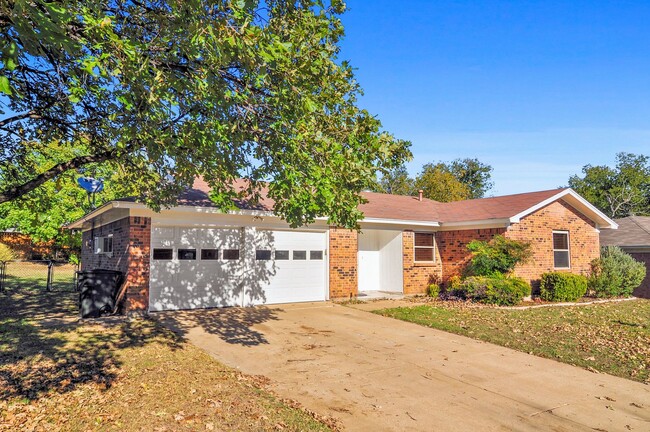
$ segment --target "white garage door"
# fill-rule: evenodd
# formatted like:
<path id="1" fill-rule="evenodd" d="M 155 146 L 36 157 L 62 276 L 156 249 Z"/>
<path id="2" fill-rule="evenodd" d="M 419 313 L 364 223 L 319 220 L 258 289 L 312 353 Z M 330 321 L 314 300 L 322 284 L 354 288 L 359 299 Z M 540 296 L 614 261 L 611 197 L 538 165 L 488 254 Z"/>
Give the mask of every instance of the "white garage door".
<path id="1" fill-rule="evenodd" d="M 210 228 L 154 227 L 152 231 L 152 239 L 150 287 L 150 311 L 264 304 L 309 301 L 326 300 L 326 233 L 317 232 L 256 230 L 251 228 Z"/>

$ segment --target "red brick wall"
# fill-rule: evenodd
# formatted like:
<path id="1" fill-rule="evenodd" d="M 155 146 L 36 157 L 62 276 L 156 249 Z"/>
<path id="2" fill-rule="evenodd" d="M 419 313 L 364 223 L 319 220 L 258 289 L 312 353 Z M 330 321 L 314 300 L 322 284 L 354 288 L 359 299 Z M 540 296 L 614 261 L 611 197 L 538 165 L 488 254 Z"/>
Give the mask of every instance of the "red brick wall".
<path id="1" fill-rule="evenodd" d="M 643 253 L 635 252 L 628 252 L 632 257 L 641 262 L 645 263 L 647 271 L 646 273 L 646 277 L 638 288 L 634 290 L 633 294 L 637 297 L 647 298 L 650 299 L 650 252 Z"/>
<path id="2" fill-rule="evenodd" d="M 357 231 L 331 227 L 329 231 L 329 285 L 330 299 L 356 297 L 358 293 L 358 281 L 357 262 L 358 240 Z"/>
<path id="3" fill-rule="evenodd" d="M 403 231 L 402 236 L 403 262 L 403 290 L 404 294 L 421 294 L 426 293 L 428 285 L 434 282 L 440 282 L 442 277 L 442 266 L 438 248 L 437 235 L 441 233 L 436 234 L 435 262 L 431 263 L 415 263 L 414 258 L 414 231 Z"/>
<path id="4" fill-rule="evenodd" d="M 127 258 L 129 243 L 129 218 L 124 218 L 108 224 L 83 232 L 82 237 L 81 266 L 82 271 L 101 269 L 121 271 L 126 274 L 128 267 L 128 258 Z M 113 234 L 113 252 L 112 256 L 104 254 L 94 254 L 93 245 L 94 237 L 102 237 L 110 234 Z"/>
<path id="5" fill-rule="evenodd" d="M 490 228 L 488 229 L 456 230 L 452 231 L 442 231 L 437 233 L 437 242 L 442 264 L 442 277 L 444 282 L 448 281 L 451 276 L 461 276 L 471 257 L 471 254 L 467 248 L 468 243 L 474 240 L 490 241 L 496 234 L 503 234 L 506 228 Z"/>
<path id="6" fill-rule="evenodd" d="M 594 223 L 564 201 L 559 200 L 521 219 L 519 223 L 511 225 L 506 232 L 506 237 L 517 240 L 527 241 L 533 243 L 533 258 L 528 262 L 518 266 L 515 270 L 516 275 L 528 281 L 536 288 L 542 273 L 554 271 L 552 230 L 564 230 L 569 231 L 570 253 L 570 262 L 571 268 L 567 270 L 557 270 L 580 274 L 588 275 L 590 271 L 590 264 L 593 259 L 598 257 L 600 252 L 599 235 L 595 228 Z"/>
<path id="7" fill-rule="evenodd" d="M 84 232 L 82 236 L 81 270 L 104 269 L 122 271 L 126 276 L 127 289 L 124 309 L 128 312 L 145 312 L 148 307 L 150 244 L 150 234 L 151 222 L 150 218 L 136 217 L 127 217 L 88 231 Z M 113 252 L 112 256 L 104 254 L 94 254 L 93 247 L 93 237 L 101 237 L 113 234 Z"/>
<path id="8" fill-rule="evenodd" d="M 149 296 L 150 258 L 151 228 L 151 219 L 143 217 L 132 217 L 128 218 L 130 223 L 129 236 L 128 271 L 126 283 L 127 281 L 128 285 L 126 296 L 126 310 L 129 312 L 145 312 L 148 310 Z"/>

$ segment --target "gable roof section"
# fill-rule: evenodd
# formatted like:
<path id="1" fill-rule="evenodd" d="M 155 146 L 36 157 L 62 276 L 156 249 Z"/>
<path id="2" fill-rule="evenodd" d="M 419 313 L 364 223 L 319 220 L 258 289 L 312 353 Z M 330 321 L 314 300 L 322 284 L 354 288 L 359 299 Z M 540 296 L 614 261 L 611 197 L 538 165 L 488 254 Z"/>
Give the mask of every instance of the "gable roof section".
<path id="1" fill-rule="evenodd" d="M 372 192 L 361 192 L 361 196 L 369 202 L 360 205 L 359 209 L 364 213 L 366 222 L 394 221 L 415 222 L 432 226 L 463 227 L 490 225 L 506 226 L 512 223 L 517 223 L 522 218 L 555 201 L 561 199 L 598 224 L 600 228 L 617 228 L 616 223 L 601 212 L 570 188 L 566 188 L 454 202 L 444 203 L 424 198 L 420 201 L 417 197 L 385 194 Z M 202 178 L 197 178 L 192 187 L 181 193 L 177 205 L 183 207 L 196 207 L 217 208 L 210 198 L 210 187 Z M 275 201 L 268 196 L 268 188 L 262 188 L 259 203 L 253 204 L 245 199 L 238 199 L 234 202 L 239 211 L 254 211 L 273 212 Z M 243 191 L 247 185 L 245 178 L 234 181 L 234 186 L 237 191 Z M 116 201 L 135 203 L 133 197 Z M 67 226 L 73 228 L 77 226 L 76 222 Z M 87 219 L 89 215 L 81 219 Z"/>
<path id="2" fill-rule="evenodd" d="M 619 227 L 615 232 L 609 230 L 601 232 L 600 237 L 601 245 L 606 246 L 650 247 L 650 216 L 630 216 L 628 217 L 615 220 Z"/>
<path id="3" fill-rule="evenodd" d="M 516 215 L 524 213 L 531 208 L 544 201 L 558 194 L 559 190 L 550 190 L 493 197 L 444 203 L 438 203 L 437 209 L 442 223 L 449 224 L 476 221 L 499 220 L 507 219 L 508 221 Z"/>

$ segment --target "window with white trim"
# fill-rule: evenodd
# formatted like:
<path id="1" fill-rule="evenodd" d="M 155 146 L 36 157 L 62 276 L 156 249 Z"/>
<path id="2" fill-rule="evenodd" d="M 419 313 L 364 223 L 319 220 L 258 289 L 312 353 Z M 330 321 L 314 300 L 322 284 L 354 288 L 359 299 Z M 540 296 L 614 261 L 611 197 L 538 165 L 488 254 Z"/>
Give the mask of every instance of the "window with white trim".
<path id="1" fill-rule="evenodd" d="M 435 262 L 435 238 L 433 233 L 420 233 L 416 232 L 414 235 L 414 262 Z"/>
<path id="2" fill-rule="evenodd" d="M 113 235 L 109 234 L 108 236 L 99 237 L 95 237 L 94 246 L 94 254 L 104 254 L 112 256 L 113 250 Z"/>
<path id="3" fill-rule="evenodd" d="M 555 269 L 566 269 L 570 268 L 570 264 L 569 231 L 553 231 L 553 244 L 554 266 Z"/>

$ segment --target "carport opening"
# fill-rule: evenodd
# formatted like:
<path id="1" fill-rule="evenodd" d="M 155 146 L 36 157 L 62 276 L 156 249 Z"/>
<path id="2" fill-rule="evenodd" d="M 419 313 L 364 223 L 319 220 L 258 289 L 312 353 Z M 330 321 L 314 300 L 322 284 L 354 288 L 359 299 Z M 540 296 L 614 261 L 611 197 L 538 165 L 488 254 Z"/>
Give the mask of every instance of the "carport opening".
<path id="1" fill-rule="evenodd" d="M 358 282 L 359 298 L 373 297 L 400 296 L 403 292 L 402 238 L 402 232 L 394 230 L 364 229 L 358 236 Z"/>

